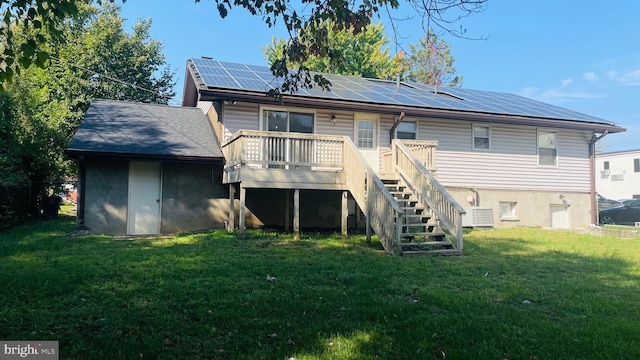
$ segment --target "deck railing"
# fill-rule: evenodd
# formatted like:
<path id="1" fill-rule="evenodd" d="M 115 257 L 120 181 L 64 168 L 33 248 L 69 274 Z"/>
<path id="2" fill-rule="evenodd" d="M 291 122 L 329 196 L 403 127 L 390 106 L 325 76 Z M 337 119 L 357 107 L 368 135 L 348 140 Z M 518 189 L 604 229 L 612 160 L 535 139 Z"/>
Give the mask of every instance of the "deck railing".
<path id="1" fill-rule="evenodd" d="M 400 254 L 400 236 L 402 223 L 401 218 L 404 212 L 377 175 L 366 161 L 350 138 L 344 137 L 344 170 L 350 191 L 361 209 L 364 209 L 369 224 L 376 234 L 386 251 L 393 254 Z"/>
<path id="2" fill-rule="evenodd" d="M 427 168 L 401 140 L 393 140 L 392 145 L 393 162 L 399 172 L 410 184 L 424 203 L 434 211 L 440 222 L 456 239 L 456 250 L 463 251 L 463 245 L 462 216 L 465 211 L 436 179 Z"/>
<path id="3" fill-rule="evenodd" d="M 221 146 L 226 162 L 226 169 L 242 166 L 265 168 L 298 169 L 302 168 L 320 170 L 342 168 L 343 164 L 343 154 L 342 150 L 344 138 L 340 136 L 316 135 L 312 134 L 241 130 L 236 133 Z"/>
<path id="4" fill-rule="evenodd" d="M 436 148 L 439 143 L 435 140 L 400 140 L 426 168 L 430 172 L 435 176 L 437 168 L 435 161 Z M 393 160 L 393 152 L 391 148 L 381 153 L 382 159 L 382 172 L 385 173 L 390 174 L 395 172 L 395 164 Z"/>

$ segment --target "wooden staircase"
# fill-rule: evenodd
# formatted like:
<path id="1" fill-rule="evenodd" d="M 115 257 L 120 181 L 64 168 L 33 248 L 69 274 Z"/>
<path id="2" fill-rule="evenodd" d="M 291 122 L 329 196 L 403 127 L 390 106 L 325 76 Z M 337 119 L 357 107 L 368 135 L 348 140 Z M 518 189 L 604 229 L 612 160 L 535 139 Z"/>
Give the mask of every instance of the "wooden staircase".
<path id="1" fill-rule="evenodd" d="M 407 256 L 420 255 L 460 255 L 461 251 L 456 248 L 447 235 L 442 229 L 437 218 L 430 209 L 426 208 L 415 193 L 399 175 L 382 175 L 381 179 L 386 188 L 403 210 L 404 214 L 400 217 L 401 225 L 400 241 L 401 255 Z"/>

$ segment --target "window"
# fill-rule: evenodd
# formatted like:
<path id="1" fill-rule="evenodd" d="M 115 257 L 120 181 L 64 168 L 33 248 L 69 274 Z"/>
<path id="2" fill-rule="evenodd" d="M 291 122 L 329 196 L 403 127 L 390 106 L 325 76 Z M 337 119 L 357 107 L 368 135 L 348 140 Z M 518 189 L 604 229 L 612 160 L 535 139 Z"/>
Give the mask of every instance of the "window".
<path id="1" fill-rule="evenodd" d="M 610 169 L 609 165 L 609 161 L 604 161 L 604 170 L 608 170 Z"/>
<path id="2" fill-rule="evenodd" d="M 634 159 L 634 172 L 640 172 L 640 159 Z"/>
<path id="3" fill-rule="evenodd" d="M 516 217 L 516 207 L 517 203 L 515 202 L 500 202 L 499 205 L 499 215 L 501 219 L 515 219 Z"/>
<path id="4" fill-rule="evenodd" d="M 416 136 L 417 132 L 417 122 L 406 122 L 402 121 L 396 129 L 396 139 L 403 139 L 414 140 L 418 137 Z"/>
<path id="5" fill-rule="evenodd" d="M 357 146 L 360 148 L 373 149 L 375 145 L 374 134 L 375 122 L 371 120 L 358 120 L 357 125 Z"/>
<path id="6" fill-rule="evenodd" d="M 307 133 L 313 133 L 314 119 L 314 115 L 311 113 L 293 112 L 278 110 L 263 110 L 263 128 L 268 131 L 288 132 Z"/>
<path id="7" fill-rule="evenodd" d="M 473 125 L 473 149 L 490 149 L 490 126 Z"/>
<path id="8" fill-rule="evenodd" d="M 557 133 L 553 131 L 538 130 L 538 164 L 546 166 L 557 166 Z"/>

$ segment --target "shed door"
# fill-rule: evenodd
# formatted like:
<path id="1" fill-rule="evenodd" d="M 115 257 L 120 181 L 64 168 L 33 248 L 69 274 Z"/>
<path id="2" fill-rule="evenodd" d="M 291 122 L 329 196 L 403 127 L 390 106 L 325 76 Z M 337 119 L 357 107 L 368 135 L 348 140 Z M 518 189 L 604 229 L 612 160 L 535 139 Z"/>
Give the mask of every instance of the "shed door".
<path id="1" fill-rule="evenodd" d="M 151 235 L 160 233 L 160 214 L 161 192 L 161 164 L 154 162 L 131 162 L 129 168 L 129 191 L 128 206 L 127 233 L 130 235 Z"/>
<path id="2" fill-rule="evenodd" d="M 569 215 L 569 207 L 566 205 L 550 205 L 550 224 L 551 228 L 568 229 L 570 228 Z"/>

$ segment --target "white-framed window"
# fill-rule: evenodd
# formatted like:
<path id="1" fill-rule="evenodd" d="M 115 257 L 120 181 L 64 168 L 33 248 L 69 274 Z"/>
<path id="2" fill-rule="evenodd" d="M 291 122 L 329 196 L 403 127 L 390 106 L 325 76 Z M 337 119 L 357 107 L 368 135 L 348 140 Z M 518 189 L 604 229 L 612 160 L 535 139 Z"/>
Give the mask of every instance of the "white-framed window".
<path id="1" fill-rule="evenodd" d="M 263 125 L 262 128 L 267 131 L 290 132 L 305 133 L 314 133 L 314 113 L 310 112 L 298 111 L 291 110 L 263 109 L 262 116 Z"/>
<path id="2" fill-rule="evenodd" d="M 479 125 L 473 124 L 473 150 L 486 150 L 490 149 L 490 144 L 491 130 L 490 126 L 483 125 Z"/>
<path id="3" fill-rule="evenodd" d="M 640 159 L 634 159 L 634 172 L 640 172 Z"/>
<path id="4" fill-rule="evenodd" d="M 499 215 L 500 219 L 516 219 L 517 217 L 516 209 L 517 207 L 517 202 L 506 202 L 508 201 L 502 202 L 503 201 L 499 202 Z"/>
<path id="5" fill-rule="evenodd" d="M 369 149 L 375 148 L 375 121 L 366 119 L 359 119 L 357 122 L 357 144 L 358 148 Z"/>
<path id="6" fill-rule="evenodd" d="M 537 146 L 538 154 L 538 164 L 544 166 L 558 166 L 557 141 L 558 139 L 557 132 L 553 131 L 539 129 L 538 132 Z"/>
<path id="7" fill-rule="evenodd" d="M 414 121 L 403 121 L 399 123 L 396 129 L 396 139 L 411 140 L 417 140 L 417 123 Z"/>

